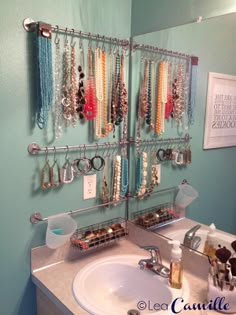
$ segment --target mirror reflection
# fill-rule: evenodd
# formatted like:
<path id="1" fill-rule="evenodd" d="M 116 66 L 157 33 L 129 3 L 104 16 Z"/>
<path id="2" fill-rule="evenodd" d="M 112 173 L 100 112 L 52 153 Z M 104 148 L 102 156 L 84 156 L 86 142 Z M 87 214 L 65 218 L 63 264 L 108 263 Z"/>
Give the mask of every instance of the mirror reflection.
<path id="1" fill-rule="evenodd" d="M 219 149 L 203 150 L 204 127 L 207 98 L 208 76 L 209 72 L 214 72 L 236 76 L 236 64 L 235 59 L 236 43 L 233 39 L 236 22 L 236 13 L 201 21 L 201 23 L 194 23 L 134 37 L 134 49 L 132 57 L 132 103 L 138 104 L 135 109 L 133 105 L 131 116 L 136 129 L 136 139 L 140 139 L 140 147 L 133 153 L 136 158 L 136 166 L 147 161 L 150 170 L 159 165 L 156 169 L 158 179 L 153 185 L 153 194 L 138 197 L 137 168 L 133 170 L 135 179 L 132 184 L 137 197 L 129 201 L 130 216 L 137 221 L 138 213 L 145 218 L 151 209 L 150 220 L 157 220 L 153 216 L 157 216 L 160 221 L 160 210 L 165 213 L 175 211 L 179 219 L 172 223 L 153 230 L 168 238 L 180 240 L 186 246 L 203 253 L 208 234 L 211 230 L 210 225 L 214 223 L 216 230 L 214 235 L 217 245 L 229 248 L 232 241 L 236 240 L 236 196 L 235 192 L 236 178 L 235 157 L 236 147 L 226 147 Z M 184 71 L 182 78 L 182 84 L 186 86 L 184 92 L 187 96 L 188 103 L 183 103 L 184 111 L 180 111 L 180 116 L 176 113 L 169 111 L 168 116 L 163 125 L 155 120 L 156 115 L 150 112 L 139 122 L 140 110 L 140 98 L 143 90 L 147 89 L 147 98 L 155 91 L 157 102 L 162 92 L 158 86 L 158 76 L 164 62 L 172 64 L 171 89 L 172 96 L 178 90 L 178 86 L 174 88 L 179 71 Z M 200 195 L 194 202 L 181 211 L 175 208 L 175 200 L 178 189 L 174 189 L 186 178 Z M 157 79 L 155 84 L 149 88 L 149 81 L 155 78 Z M 193 64 L 188 56 L 194 56 L 198 63 Z M 170 140 L 161 142 L 155 141 L 161 138 Z M 186 150 L 190 151 L 188 163 Z M 147 174 L 152 181 L 152 171 Z M 189 138 L 186 142 L 185 133 L 189 134 Z M 147 49 L 142 49 L 141 45 L 146 45 Z M 190 68 L 194 65 L 194 74 Z M 147 108 L 151 107 L 147 99 Z M 170 192 L 168 187 L 174 187 Z M 155 50 L 149 46 L 159 48 Z M 167 52 L 177 52 L 177 54 L 168 53 Z M 167 89 L 169 84 L 167 75 Z M 142 156 L 141 163 L 138 156 Z M 138 186 L 141 190 L 142 183 Z M 154 130 L 162 127 L 162 130 Z M 146 60 L 151 60 L 150 64 Z M 156 63 L 156 68 L 152 66 Z M 146 76 L 146 86 L 144 82 Z M 146 152 L 148 157 L 144 156 Z"/>

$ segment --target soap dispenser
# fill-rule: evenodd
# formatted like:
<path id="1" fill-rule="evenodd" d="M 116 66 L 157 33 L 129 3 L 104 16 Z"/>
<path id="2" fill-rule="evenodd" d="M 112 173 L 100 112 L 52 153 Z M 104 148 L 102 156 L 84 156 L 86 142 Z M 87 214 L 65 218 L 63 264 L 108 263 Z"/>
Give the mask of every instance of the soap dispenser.
<path id="1" fill-rule="evenodd" d="M 173 240 L 168 242 L 168 243 L 173 245 L 171 252 L 170 270 L 169 283 L 171 287 L 177 289 L 181 289 L 182 287 L 183 270 L 182 259 L 182 250 L 180 247 L 180 242 L 176 240 Z"/>
<path id="2" fill-rule="evenodd" d="M 216 234 L 215 232 L 216 228 L 214 224 L 212 223 L 209 227 L 209 231 L 206 239 L 203 253 L 206 255 L 211 256 L 209 257 L 213 258 L 215 257 L 216 245 Z"/>

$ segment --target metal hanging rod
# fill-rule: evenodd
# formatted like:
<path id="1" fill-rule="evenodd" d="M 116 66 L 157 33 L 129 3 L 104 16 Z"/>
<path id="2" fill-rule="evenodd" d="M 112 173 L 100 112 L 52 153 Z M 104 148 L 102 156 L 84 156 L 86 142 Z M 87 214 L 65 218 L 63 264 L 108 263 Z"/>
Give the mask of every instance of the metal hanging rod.
<path id="1" fill-rule="evenodd" d="M 97 208 L 104 207 L 108 207 L 111 205 L 117 204 L 123 202 L 127 200 L 127 197 L 125 197 L 117 201 L 113 201 L 97 205 L 92 206 L 90 207 L 74 210 L 69 211 L 64 213 L 66 215 L 72 215 L 78 213 L 79 213 L 90 210 Z M 42 217 L 42 215 L 38 212 L 34 212 L 30 217 L 30 221 L 32 224 L 36 224 L 43 221 L 47 221 L 48 219 L 48 217 Z"/>
<path id="2" fill-rule="evenodd" d="M 39 147 L 41 146 L 36 143 L 33 143 L 29 144 L 28 148 L 28 152 L 33 155 L 37 155 L 40 152 L 56 151 L 65 150 L 78 149 L 97 148 L 106 148 L 108 149 L 115 146 L 121 146 L 130 143 L 130 141 L 126 140 L 121 140 L 123 141 L 115 142 L 107 142 L 99 144 L 98 143 L 90 144 L 70 145 L 61 146 L 45 147 Z"/>
<path id="3" fill-rule="evenodd" d="M 130 44 L 129 40 L 110 37 L 103 35 L 86 32 L 80 30 L 76 30 L 73 28 L 62 27 L 57 25 L 51 25 L 51 29 L 54 31 L 59 32 L 64 32 L 68 34 L 73 36 L 76 35 L 82 37 L 87 37 L 87 38 L 101 41 L 106 42 L 113 42 L 114 44 L 118 44 L 122 46 L 127 49 L 128 49 Z M 25 30 L 29 32 L 33 32 L 36 28 L 36 26 L 41 22 L 36 22 L 31 18 L 25 18 L 23 22 L 23 26 Z"/>
<path id="4" fill-rule="evenodd" d="M 141 196 L 143 198 L 148 197 L 152 195 L 158 194 L 171 191 L 173 190 L 177 190 L 178 188 L 178 186 L 174 186 L 172 187 L 171 187 L 155 191 L 149 192 L 146 193 Z M 134 199 L 140 199 L 140 196 L 131 194 L 129 194 L 128 197 Z M 185 179 L 184 178 L 181 184 L 184 185 L 182 184 L 187 184 L 189 185 L 188 181 Z"/>
<path id="5" fill-rule="evenodd" d="M 140 145 L 145 144 L 152 144 L 162 142 L 177 142 L 181 141 L 185 142 L 189 142 L 192 138 L 189 134 L 185 134 L 185 136 L 184 137 L 168 138 L 151 139 L 135 140 L 132 137 L 130 140 L 131 143 L 140 144 Z"/>
<path id="6" fill-rule="evenodd" d="M 187 59 L 197 58 L 198 60 L 198 57 L 182 53 L 176 52 L 175 52 L 168 50 L 164 49 L 149 45 L 134 43 L 133 44 L 133 51 L 137 50 L 144 50 L 152 52 L 154 52 L 165 55 L 169 56 L 176 57 L 183 59 Z"/>

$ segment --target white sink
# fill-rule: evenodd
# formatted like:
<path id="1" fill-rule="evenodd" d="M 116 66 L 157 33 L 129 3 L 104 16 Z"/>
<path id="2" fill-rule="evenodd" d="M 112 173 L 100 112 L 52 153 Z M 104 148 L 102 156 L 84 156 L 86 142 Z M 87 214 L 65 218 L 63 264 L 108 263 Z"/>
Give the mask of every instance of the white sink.
<path id="1" fill-rule="evenodd" d="M 217 241 L 217 249 L 219 244 L 222 248 L 224 245 L 227 249 L 232 250 L 231 245 L 232 241 L 234 241 L 234 239 L 229 235 L 228 234 L 217 230 L 215 233 L 216 233 Z M 178 229 L 171 232 L 170 232 L 163 234 L 170 239 L 179 240 L 183 245 L 185 234 L 189 229 Z M 199 247 L 197 250 L 201 252 L 205 251 L 204 250 L 204 247 L 207 236 L 209 230 L 207 229 L 200 228 L 196 233 L 195 236 L 199 236 L 201 238 L 201 242 Z"/>
<path id="2" fill-rule="evenodd" d="M 183 283 L 183 288 L 179 290 L 170 288 L 168 284 L 168 279 L 162 277 L 155 274 L 149 270 L 141 270 L 138 264 L 139 260 L 145 258 L 144 256 L 134 255 L 118 255 L 107 257 L 97 260 L 83 268 L 77 273 L 73 283 L 73 291 L 75 298 L 82 308 L 94 315 L 112 315 L 117 314 L 122 315 L 126 315 L 130 309 L 138 309 L 137 305 L 140 300 L 146 303 L 146 309 L 141 311 L 141 315 L 150 314 L 166 315 L 170 313 L 165 310 L 157 311 L 157 306 L 153 307 L 155 303 L 162 304 L 164 303 L 170 305 L 175 298 L 180 297 L 187 301 L 189 294 L 189 288 L 185 277 Z"/>

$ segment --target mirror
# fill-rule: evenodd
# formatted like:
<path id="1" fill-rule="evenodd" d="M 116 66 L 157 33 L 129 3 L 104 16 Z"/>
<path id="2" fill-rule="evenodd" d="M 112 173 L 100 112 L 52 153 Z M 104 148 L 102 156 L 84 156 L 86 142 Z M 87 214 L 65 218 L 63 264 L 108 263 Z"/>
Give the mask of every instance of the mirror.
<path id="1" fill-rule="evenodd" d="M 134 43 L 149 45 L 176 52 L 197 56 L 199 60 L 197 68 L 197 83 L 194 116 L 194 124 L 178 129 L 173 122 L 168 121 L 164 132 L 160 137 L 166 138 L 183 137 L 187 132 L 192 138 L 189 143 L 192 154 L 192 163 L 184 166 L 174 165 L 168 162 L 159 163 L 155 160 L 155 164 L 161 164 L 160 183 L 154 190 L 161 190 L 170 187 L 177 187 L 185 177 L 198 192 L 199 196 L 186 210 L 186 219 L 171 224 L 154 231 L 168 237 L 178 239 L 183 242 L 186 231 L 198 224 L 203 225 L 195 233 L 201 238 L 200 247 L 195 246 L 202 253 L 209 224 L 213 222 L 219 231 L 218 237 L 222 246 L 230 244 L 230 241 L 236 239 L 236 198 L 235 189 L 236 185 L 235 162 L 236 147 L 207 150 L 203 150 L 204 126 L 207 97 L 208 73 L 213 72 L 232 75 L 236 75 L 236 62 L 235 58 L 236 50 L 235 32 L 236 22 L 236 13 L 222 16 L 205 20 L 200 23 L 193 23 L 139 36 L 133 38 Z M 175 58 L 160 54 L 156 57 L 149 53 L 142 53 L 141 50 L 135 50 L 132 56 L 132 104 L 138 104 L 141 67 L 141 58 L 159 58 L 158 62 L 165 59 L 175 62 Z M 151 196 L 147 198 L 129 200 L 130 217 L 138 211 L 144 210 L 166 202 L 173 202 L 177 191 L 173 190 Z M 141 139 L 152 139 L 156 137 L 145 128 L 141 129 Z M 135 106 L 132 106 L 131 118 L 134 122 L 129 125 L 136 126 L 136 136 L 138 138 Z M 157 142 L 155 150 L 162 148 L 161 144 Z M 165 149 L 171 144 L 163 145 Z M 231 237 L 228 233 L 234 234 Z M 181 143 L 181 147 L 186 145 Z"/>

